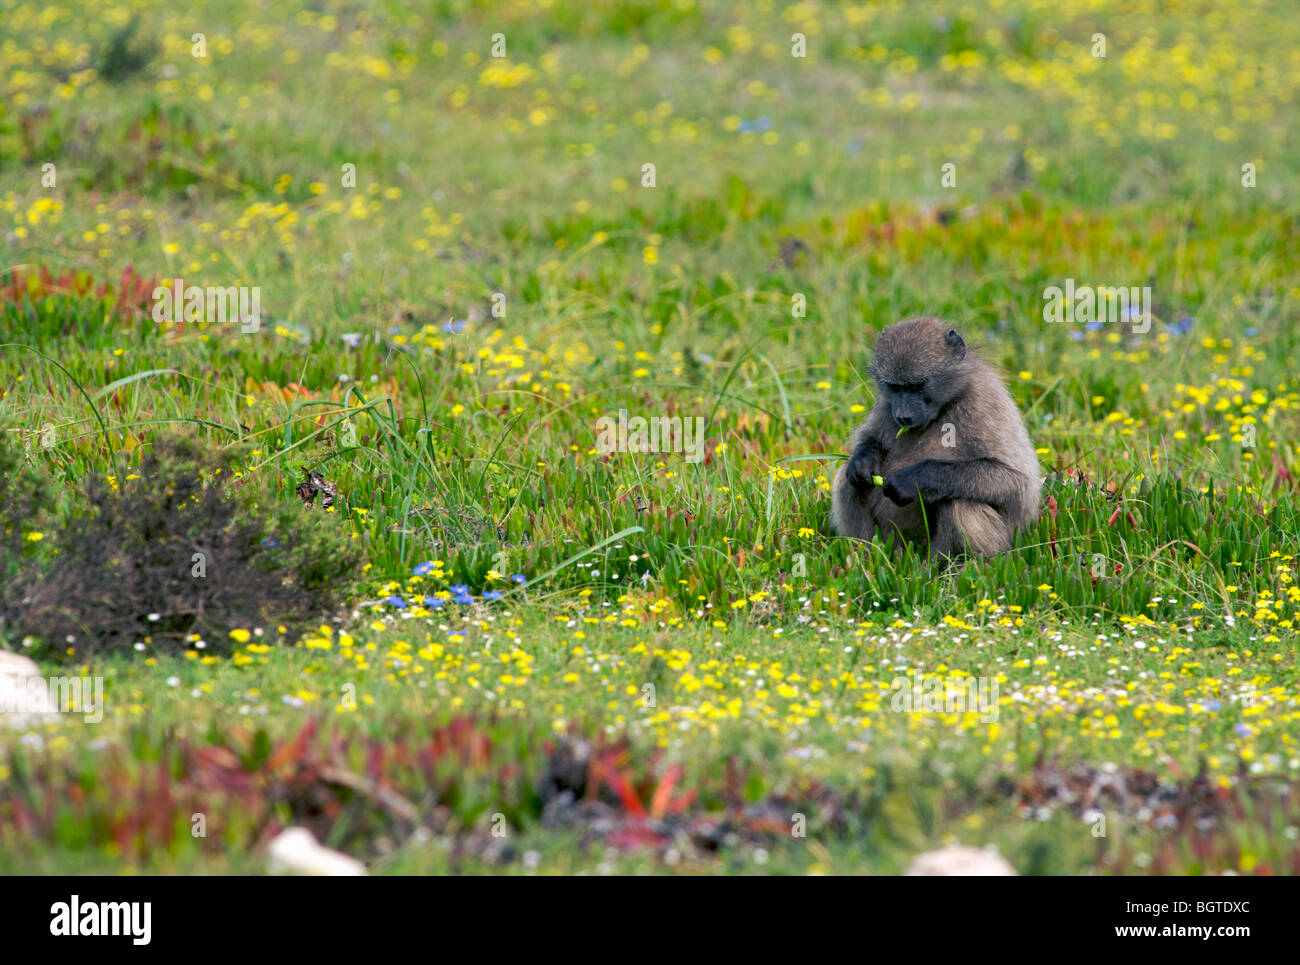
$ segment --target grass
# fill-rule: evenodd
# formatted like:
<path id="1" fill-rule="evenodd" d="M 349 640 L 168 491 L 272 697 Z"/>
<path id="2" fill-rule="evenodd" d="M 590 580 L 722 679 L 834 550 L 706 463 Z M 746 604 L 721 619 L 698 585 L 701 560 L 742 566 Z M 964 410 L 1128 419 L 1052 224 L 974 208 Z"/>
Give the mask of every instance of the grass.
<path id="1" fill-rule="evenodd" d="M 161 435 L 188 431 L 249 455 L 235 482 L 267 505 L 293 504 L 305 465 L 338 484 L 337 529 L 365 553 L 347 608 L 301 639 L 251 622 L 173 658 L 144 638 L 117 655 L 93 657 L 62 640 L 4 639 L 57 672 L 105 677 L 106 719 L 0 734 L 0 869 L 249 872 L 274 829 L 296 820 L 381 871 L 899 872 L 917 851 L 948 841 L 995 846 L 1023 873 L 1295 873 L 1297 854 L 1297 326 L 1294 92 L 1296 31 L 1267 5 L 1003 5 L 998 9 L 699 3 L 338 4 L 271 11 L 227 0 L 172 14 L 131 4 L 80 11 L 0 0 L 10 34 L 0 75 L 0 422 L 62 493 L 49 527 L 76 513 L 91 475 L 129 476 Z M 943 573 L 915 555 L 835 539 L 826 526 L 829 478 L 873 395 L 865 367 L 878 328 L 919 311 L 947 317 L 1003 369 L 1048 473 L 1042 518 L 1008 555 Z M 1044 323 L 1043 290 L 1072 277 L 1080 285 L 1151 285 L 1151 332 Z M 178 276 L 193 285 L 260 287 L 262 326 L 154 322 L 151 290 Z M 705 455 L 600 452 L 596 421 L 618 413 L 703 419 Z M 896 710 L 894 681 L 916 671 L 929 680 L 998 682 L 998 714 Z M 589 762 L 575 797 L 538 789 L 576 746 Z M 37 566 L 54 540 L 9 518 Z M 789 56 L 793 33 L 807 36 L 807 58 Z M 505 34 L 508 58 L 491 57 L 492 34 Z"/>

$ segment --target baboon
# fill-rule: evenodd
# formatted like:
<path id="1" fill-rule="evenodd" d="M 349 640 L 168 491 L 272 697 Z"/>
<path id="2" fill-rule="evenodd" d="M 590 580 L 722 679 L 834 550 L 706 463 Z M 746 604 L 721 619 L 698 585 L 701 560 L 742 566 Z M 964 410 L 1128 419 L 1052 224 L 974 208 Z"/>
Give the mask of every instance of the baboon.
<path id="1" fill-rule="evenodd" d="M 934 557 L 992 556 L 1010 549 L 1014 533 L 1037 518 L 1041 480 L 1037 458 L 1017 408 L 994 368 L 976 356 L 956 331 L 933 317 L 914 317 L 883 329 L 870 373 L 878 388 L 877 401 L 853 437 L 850 458 L 837 472 L 832 489 L 832 524 L 840 535 L 869 540 L 877 530 L 918 544 Z"/>

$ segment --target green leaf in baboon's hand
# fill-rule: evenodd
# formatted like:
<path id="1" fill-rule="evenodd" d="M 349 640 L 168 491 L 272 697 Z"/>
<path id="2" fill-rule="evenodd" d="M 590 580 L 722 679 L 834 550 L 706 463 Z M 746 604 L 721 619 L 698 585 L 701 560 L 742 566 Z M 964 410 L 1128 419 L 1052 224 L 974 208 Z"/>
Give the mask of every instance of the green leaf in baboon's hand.
<path id="1" fill-rule="evenodd" d="M 884 481 L 882 476 L 878 475 L 873 475 L 872 478 L 873 483 L 877 486 L 883 486 Z"/>
<path id="2" fill-rule="evenodd" d="M 908 427 L 906 426 L 901 427 L 896 435 L 896 439 L 901 437 L 904 433 L 908 431 Z"/>

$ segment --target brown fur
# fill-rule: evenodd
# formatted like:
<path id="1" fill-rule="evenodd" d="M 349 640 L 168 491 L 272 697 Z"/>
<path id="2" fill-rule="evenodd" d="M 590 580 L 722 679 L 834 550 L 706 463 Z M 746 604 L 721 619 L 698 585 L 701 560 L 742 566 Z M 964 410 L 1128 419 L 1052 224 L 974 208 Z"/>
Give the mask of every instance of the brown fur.
<path id="1" fill-rule="evenodd" d="M 832 487 L 832 525 L 841 535 L 868 540 L 877 532 L 919 544 L 932 555 L 947 557 L 996 555 L 1011 548 L 1015 532 L 1037 519 L 1041 477 L 1037 458 L 1017 408 L 994 368 L 973 354 L 954 330 L 938 319 L 917 316 L 886 328 L 881 334 L 871 371 L 878 387 L 877 401 L 853 437 L 850 459 L 839 468 Z M 883 487 L 872 483 L 872 475 L 883 476 Z M 910 426 L 900 437 L 900 425 Z"/>

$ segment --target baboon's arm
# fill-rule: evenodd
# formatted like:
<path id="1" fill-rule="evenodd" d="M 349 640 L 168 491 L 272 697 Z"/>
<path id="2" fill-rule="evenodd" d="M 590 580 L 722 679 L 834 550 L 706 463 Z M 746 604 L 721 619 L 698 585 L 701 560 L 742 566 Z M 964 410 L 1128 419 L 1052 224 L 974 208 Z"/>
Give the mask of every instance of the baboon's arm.
<path id="1" fill-rule="evenodd" d="M 885 451 L 879 441 L 871 437 L 864 437 L 855 447 L 846 466 L 845 478 L 859 494 L 864 494 L 875 486 L 872 478 L 880 473 Z"/>
<path id="2" fill-rule="evenodd" d="M 881 440 L 883 427 L 888 417 L 881 407 L 877 404 L 856 432 L 853 448 L 845 468 L 845 479 L 861 496 L 875 486 L 871 477 L 880 474 L 886 450 Z"/>
<path id="3" fill-rule="evenodd" d="M 1027 485 L 1023 474 L 996 460 L 984 458 L 960 462 L 927 459 L 885 478 L 884 495 L 898 505 L 907 505 L 919 496 L 926 502 L 942 502 L 952 500 L 962 500 L 987 504 L 999 508 L 1005 508 L 1019 500 Z"/>

